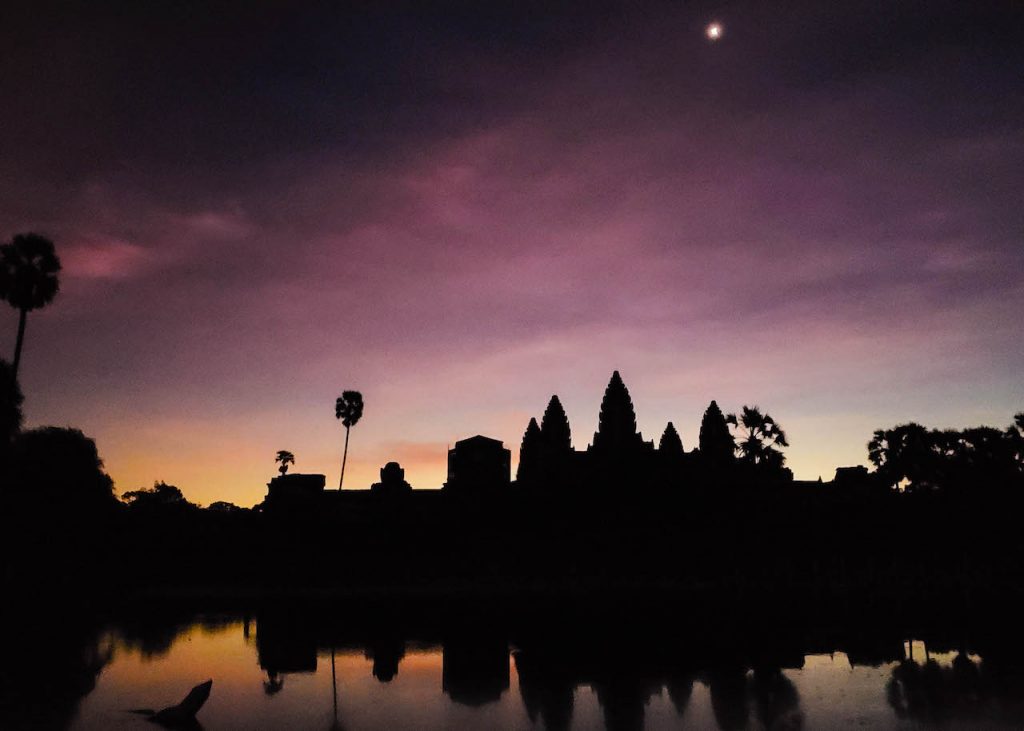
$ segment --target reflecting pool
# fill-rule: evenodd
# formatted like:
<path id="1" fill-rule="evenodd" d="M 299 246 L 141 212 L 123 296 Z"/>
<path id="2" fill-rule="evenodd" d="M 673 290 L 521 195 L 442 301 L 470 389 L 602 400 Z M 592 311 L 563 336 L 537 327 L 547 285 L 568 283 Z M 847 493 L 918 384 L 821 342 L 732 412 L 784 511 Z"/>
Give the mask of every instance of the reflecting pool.
<path id="1" fill-rule="evenodd" d="M 963 729 L 1024 727 L 1024 684 L 1021 673 L 1007 657 L 978 654 L 968 648 L 932 646 L 927 641 L 890 638 L 832 650 L 778 645 L 746 652 L 670 642 L 635 644 L 598 635 L 566 642 L 541 636 L 512 638 L 494 631 L 472 630 L 419 639 L 386 630 L 356 638 L 324 630 L 298 616 L 268 614 L 194 618 L 182 621 L 119 622 L 75 631 L 65 628 L 60 642 L 43 643 L 22 674 L 7 669 L 0 723 L 1 728 L 152 729 L 156 727 L 135 709 L 158 709 L 175 704 L 196 684 L 212 678 L 212 694 L 189 728 L 228 729 L 808 729 L 839 728 L 892 729 L 932 727 Z"/>

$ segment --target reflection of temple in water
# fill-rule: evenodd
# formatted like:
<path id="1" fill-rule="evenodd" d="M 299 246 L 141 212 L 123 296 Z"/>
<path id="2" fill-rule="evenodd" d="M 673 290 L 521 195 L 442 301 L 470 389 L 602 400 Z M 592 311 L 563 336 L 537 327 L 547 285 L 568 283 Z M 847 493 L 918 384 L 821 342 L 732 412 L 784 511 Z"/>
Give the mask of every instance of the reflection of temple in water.
<path id="1" fill-rule="evenodd" d="M 576 684 L 567 666 L 563 663 L 541 656 L 517 650 L 514 654 L 514 660 L 521 696 L 528 716 L 533 724 L 542 719 L 545 729 L 551 731 L 564 731 L 570 727 L 574 706 L 574 700 Z"/>
<path id="2" fill-rule="evenodd" d="M 366 659 L 372 660 L 372 673 L 374 678 L 383 683 L 389 682 L 397 676 L 400 662 L 405 656 L 405 642 L 399 638 L 393 637 L 376 638 L 367 644 L 364 653 Z"/>
<path id="3" fill-rule="evenodd" d="M 550 731 L 564 731 L 589 718 L 595 701 L 607 731 L 639 731 L 652 723 L 652 703 L 657 704 L 658 723 L 677 721 L 726 731 L 757 728 L 799 730 L 806 725 L 797 679 L 806 654 L 821 656 L 838 649 L 846 656 L 834 659 L 835 668 L 885 668 L 871 677 L 879 678 L 876 697 L 902 724 L 954 725 L 960 728 L 1024 728 L 1024 673 L 1020 668 L 1020 651 L 1013 636 L 968 645 L 964 639 L 900 642 L 898 631 L 809 638 L 759 633 L 738 639 L 734 635 L 676 634 L 645 631 L 536 634 L 508 631 L 496 624 L 469 628 L 430 624 L 434 632 L 421 646 L 436 660 L 433 692 L 457 704 L 475 707 L 498 702 L 520 702 L 531 723 Z M 37 647 L 14 635 L 9 644 L 15 655 L 4 673 L 5 687 L 0 688 L 0 728 L 64 728 L 70 723 L 80 699 L 91 691 L 102 667 L 116 655 L 110 637 L 118 637 L 116 652 L 146 653 L 137 635 L 171 635 L 166 656 L 194 624 L 169 620 L 143 628 L 118 626 L 106 640 L 91 628 L 37 630 L 44 643 Z M 333 646 L 360 651 L 372 664 L 372 676 L 384 684 L 398 677 L 407 651 L 406 632 L 376 617 L 365 625 L 322 613 L 280 608 L 258 614 L 253 635 L 258 664 L 269 674 L 263 689 L 269 694 L 282 694 L 275 704 L 286 709 L 291 688 L 285 682 L 289 673 L 331 673 L 328 663 L 318 663 L 318 655 Z M 518 680 L 519 698 L 510 698 L 510 657 Z M 812 715 L 821 712 L 821 699 L 804 699 Z M 593 691 L 583 700 L 576 696 L 582 687 Z"/>
<path id="4" fill-rule="evenodd" d="M 442 690 L 454 701 L 465 705 L 476 706 L 497 701 L 509 687 L 509 648 L 506 640 L 502 636 L 470 634 L 446 639 L 443 645 L 442 672 Z"/>
<path id="5" fill-rule="evenodd" d="M 273 683 L 279 674 L 290 673 L 311 673 L 317 670 L 317 640 L 316 635 L 310 623 L 287 613 L 260 615 L 257 621 L 256 636 L 257 659 L 260 667 L 267 672 Z"/>
<path id="6" fill-rule="evenodd" d="M 735 637 L 706 637 L 701 641 L 670 637 L 627 640 L 613 635 L 517 640 L 512 652 L 505 634 L 488 627 L 463 628 L 445 632 L 440 647 L 440 691 L 454 703 L 476 707 L 500 701 L 511 685 L 510 664 L 514 664 L 521 701 L 530 721 L 552 731 L 571 729 L 579 688 L 591 688 L 608 731 L 641 731 L 652 699 L 665 696 L 680 719 L 687 713 L 696 683 L 704 687 L 713 724 L 722 731 L 756 728 L 802 729 L 804 722 L 800 696 L 790 674 L 804 668 L 804 653 L 825 654 L 839 646 L 852 667 L 892 667 L 884 696 L 897 718 L 938 722 L 948 718 L 985 719 L 993 700 L 1024 694 L 1015 664 L 996 658 L 980 664 L 963 650 L 948 652 L 939 663 L 920 641 L 913 656 L 897 634 L 852 635 L 839 642 L 825 638 L 818 644 L 801 639 L 770 636 L 738 642 Z M 372 676 L 384 684 L 399 676 L 408 645 L 399 631 L 376 621 L 367 635 L 342 623 L 321 623 L 296 612 L 278 611 L 261 613 L 256 623 L 256 648 L 260 667 L 267 671 L 266 693 L 282 691 L 286 674 L 316 672 L 318 652 L 334 646 L 362 649 L 363 655 L 372 662 Z"/>

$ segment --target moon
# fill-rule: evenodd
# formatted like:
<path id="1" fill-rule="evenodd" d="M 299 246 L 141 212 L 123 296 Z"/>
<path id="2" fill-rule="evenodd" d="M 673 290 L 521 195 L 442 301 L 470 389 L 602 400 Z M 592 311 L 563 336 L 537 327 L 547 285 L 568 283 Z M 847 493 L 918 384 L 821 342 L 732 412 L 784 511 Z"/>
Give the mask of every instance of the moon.
<path id="1" fill-rule="evenodd" d="M 712 22 L 705 28 L 705 34 L 708 39 L 713 42 L 719 40 L 722 36 L 724 32 L 724 29 L 721 23 L 717 22 Z"/>

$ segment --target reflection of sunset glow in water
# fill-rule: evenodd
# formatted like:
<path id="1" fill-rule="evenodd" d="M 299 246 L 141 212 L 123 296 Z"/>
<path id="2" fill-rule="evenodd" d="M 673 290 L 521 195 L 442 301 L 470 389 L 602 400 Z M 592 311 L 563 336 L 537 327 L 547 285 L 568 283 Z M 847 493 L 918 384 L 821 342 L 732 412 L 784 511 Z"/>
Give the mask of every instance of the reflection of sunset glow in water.
<path id="1" fill-rule="evenodd" d="M 248 643 L 240 621 L 214 626 L 194 624 L 173 636 L 154 632 L 144 640 L 126 640 L 114 631 L 114 657 L 100 675 L 95 690 L 84 698 L 71 729 L 152 729 L 146 719 L 124 712 L 133 707 L 158 707 L 178 702 L 193 685 L 209 677 L 214 680 L 213 692 L 198 718 L 209 729 L 280 728 L 328 729 L 333 723 L 331 651 L 307 633 L 271 639 L 283 658 L 302 657 L 301 665 L 315 671 L 279 673 L 281 688 L 272 694 L 265 692 L 267 671 L 259 666 L 259 647 L 271 641 L 265 633 L 261 641 L 257 622 L 251 623 Z M 335 653 L 339 725 L 344 728 L 375 729 L 540 728 L 544 725 L 536 703 L 542 688 L 527 686 L 528 705 L 521 689 L 516 660 L 509 654 L 507 682 L 498 683 L 502 691 L 477 705 L 460 704 L 458 695 L 445 690 L 445 648 L 408 642 L 400 656 L 397 673 L 388 683 L 374 679 L 372 652 L 361 647 L 338 647 Z M 791 685 L 791 705 L 782 711 L 808 728 L 856 726 L 875 729 L 892 728 L 898 721 L 887 697 L 887 685 L 903 668 L 898 662 L 852 666 L 844 652 L 806 656 L 801 670 L 782 670 L 783 682 Z M 717 728 L 717 716 L 711 696 L 718 691 L 698 676 L 685 700 L 658 687 L 641 704 L 646 728 L 657 730 L 679 727 Z M 555 690 L 571 698 L 572 728 L 604 728 L 608 701 L 629 702 L 594 689 L 586 679 L 576 678 Z M 501 643 L 496 658 L 487 658 L 480 678 L 501 668 Z M 930 654 L 939 667 L 949 669 L 956 653 Z M 925 645 L 917 640 L 913 645 L 914 659 L 923 662 Z M 746 672 L 747 684 L 756 683 L 755 673 Z M 755 704 L 747 704 L 753 721 L 757 712 Z M 479 676 L 471 672 L 464 677 L 475 683 Z M 461 658 L 462 671 L 473 670 Z M 480 660 L 471 652 L 471 664 Z"/>

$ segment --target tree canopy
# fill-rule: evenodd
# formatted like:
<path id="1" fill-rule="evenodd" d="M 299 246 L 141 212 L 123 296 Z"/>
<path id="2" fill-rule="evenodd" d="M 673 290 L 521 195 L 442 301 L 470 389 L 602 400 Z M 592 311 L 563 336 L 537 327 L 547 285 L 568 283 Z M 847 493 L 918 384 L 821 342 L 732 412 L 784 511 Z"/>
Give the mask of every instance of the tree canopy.
<path id="1" fill-rule="evenodd" d="M 173 512 L 188 509 L 194 509 L 198 507 L 189 502 L 177 486 L 170 485 L 162 481 L 154 482 L 153 488 L 141 488 L 137 490 L 125 492 L 122 496 L 122 500 L 133 510 L 158 513 Z"/>
<path id="2" fill-rule="evenodd" d="M 280 464 L 279 470 L 282 476 L 287 473 L 289 466 L 295 463 L 295 457 L 292 452 L 285 450 L 279 450 L 276 455 L 275 462 Z"/>
<path id="3" fill-rule="evenodd" d="M 739 415 L 730 413 L 724 420 L 736 430 L 735 441 L 737 454 L 740 459 L 750 465 L 761 468 L 780 469 L 784 467 L 785 457 L 780 448 L 784 448 L 789 446 L 785 433 L 770 415 L 761 411 L 759 407 L 744 405 Z"/>
<path id="4" fill-rule="evenodd" d="M 0 296 L 20 313 L 13 362 L 14 376 L 18 375 L 28 312 L 45 306 L 51 302 L 59 290 L 59 275 L 61 265 L 50 240 L 37 234 L 18 234 L 10 242 L 0 247 Z"/>
<path id="5" fill-rule="evenodd" d="M 1013 425 L 1003 430 L 984 426 L 955 430 L 932 430 L 913 422 L 875 431 L 868 445 L 868 455 L 878 475 L 887 485 L 909 491 L 934 490 L 940 489 L 966 491 L 975 491 L 1010 485 L 1021 485 L 1024 480 L 1024 465 L 1021 429 L 1018 425 L 1019 413 Z"/>
<path id="6" fill-rule="evenodd" d="M 54 244 L 48 238 L 33 233 L 17 234 L 9 243 L 0 246 L 0 296 L 15 309 L 29 311 L 43 307 L 50 303 L 58 293 L 60 285 L 58 276 L 61 269 L 61 263 L 55 252 Z"/>
<path id="7" fill-rule="evenodd" d="M 16 492 L 19 498 L 43 504 L 52 510 L 71 509 L 80 510 L 103 509 L 116 504 L 113 494 L 113 482 L 105 472 L 95 442 L 76 429 L 48 426 L 21 432 L 14 441 L 12 448 L 10 490 Z"/>

